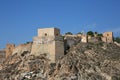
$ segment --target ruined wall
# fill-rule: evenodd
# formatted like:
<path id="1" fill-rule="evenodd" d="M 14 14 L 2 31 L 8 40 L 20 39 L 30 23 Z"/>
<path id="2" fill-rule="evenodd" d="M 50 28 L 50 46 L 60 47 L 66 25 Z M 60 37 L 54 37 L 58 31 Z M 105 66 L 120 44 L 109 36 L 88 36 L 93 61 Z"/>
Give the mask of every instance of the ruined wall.
<path id="1" fill-rule="evenodd" d="M 11 54 L 12 56 L 12 53 L 15 48 L 15 44 L 7 44 L 6 47 L 6 58 L 8 58 Z"/>
<path id="2" fill-rule="evenodd" d="M 32 44 L 33 43 L 30 43 L 26 44 L 21 44 L 15 47 L 15 49 L 13 51 L 12 55 L 16 54 L 17 52 L 17 54 L 22 56 L 23 55 L 26 53 L 30 53 L 31 52 Z"/>
<path id="3" fill-rule="evenodd" d="M 106 32 L 104 33 L 103 34 L 102 41 L 105 42 L 109 43 L 113 43 L 113 32 Z"/>
<path id="4" fill-rule="evenodd" d="M 6 53 L 4 49 L 2 50 L 0 50 L 0 63 L 2 63 L 5 59 L 6 55 L 4 54 Z"/>
<path id="5" fill-rule="evenodd" d="M 81 42 L 87 43 L 88 41 L 88 36 L 86 35 L 82 35 L 81 38 Z"/>

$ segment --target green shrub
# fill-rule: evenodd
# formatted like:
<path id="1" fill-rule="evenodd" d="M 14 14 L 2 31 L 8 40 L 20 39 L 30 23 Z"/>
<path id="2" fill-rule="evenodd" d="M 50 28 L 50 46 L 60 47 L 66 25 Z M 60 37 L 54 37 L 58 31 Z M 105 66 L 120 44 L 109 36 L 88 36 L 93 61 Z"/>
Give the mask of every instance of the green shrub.
<path id="1" fill-rule="evenodd" d="M 120 43 L 120 37 L 115 37 L 114 40 L 115 41 L 119 43 Z"/>

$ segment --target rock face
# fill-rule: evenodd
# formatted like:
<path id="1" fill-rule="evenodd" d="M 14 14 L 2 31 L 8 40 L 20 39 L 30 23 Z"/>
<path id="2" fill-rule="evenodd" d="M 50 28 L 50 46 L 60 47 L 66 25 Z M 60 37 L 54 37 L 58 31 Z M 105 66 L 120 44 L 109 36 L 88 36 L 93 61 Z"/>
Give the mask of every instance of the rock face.
<path id="1" fill-rule="evenodd" d="M 41 54 L 37 56 L 31 55 L 29 54 L 30 52 L 31 47 L 30 43 L 28 48 L 28 45 L 23 47 L 25 48 L 20 48 L 11 56 L 2 64 L 2 68 L 0 71 L 0 80 L 120 80 L 120 47 L 114 44 L 98 43 L 78 43 L 70 48 L 65 56 L 59 59 L 56 63 L 50 64 L 49 62 L 50 60 L 48 59 L 46 54 Z"/>

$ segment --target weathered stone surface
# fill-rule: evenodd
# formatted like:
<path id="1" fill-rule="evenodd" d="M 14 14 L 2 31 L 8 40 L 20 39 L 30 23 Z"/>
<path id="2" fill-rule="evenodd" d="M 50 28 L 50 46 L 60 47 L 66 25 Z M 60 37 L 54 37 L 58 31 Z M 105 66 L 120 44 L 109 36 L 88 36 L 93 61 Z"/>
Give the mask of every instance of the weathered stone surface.
<path id="1" fill-rule="evenodd" d="M 103 34 L 102 41 L 105 42 L 109 43 L 113 43 L 113 32 L 104 32 Z"/>
<path id="2" fill-rule="evenodd" d="M 48 59 L 52 60 L 51 61 L 51 63 L 55 63 L 58 59 L 59 58 L 63 56 L 64 56 L 64 43 L 63 38 L 60 34 L 60 30 L 56 28 L 45 28 L 41 29 L 38 29 L 38 36 L 33 38 L 33 43 L 31 51 L 31 55 L 38 56 L 41 54 L 46 54 Z"/>
<path id="3" fill-rule="evenodd" d="M 17 54 L 22 56 L 23 55 L 24 57 L 24 54 L 32 52 L 31 51 L 32 47 L 32 43 L 27 43 L 29 44 L 22 44 L 16 47 L 13 51 L 12 55 L 16 54 L 17 52 Z"/>
<path id="4" fill-rule="evenodd" d="M 7 44 L 6 47 L 6 58 L 8 58 L 11 54 L 12 56 L 13 51 L 15 48 L 15 44 Z"/>
<path id="5" fill-rule="evenodd" d="M 59 59 L 56 63 L 52 64 L 48 63 L 51 61 L 47 58 L 46 54 L 41 54 L 37 56 L 31 55 L 29 54 L 30 48 L 26 48 L 29 50 L 20 51 L 18 50 L 7 60 L 2 64 L 2 68 L 0 71 L 0 80 L 120 80 L 120 47 L 114 44 L 98 43 L 78 43 L 70 48 L 65 56 Z M 24 51 L 28 52 L 27 53 L 23 55 L 19 55 L 24 53 Z M 23 48 L 18 48 L 21 49 Z"/>
<path id="6" fill-rule="evenodd" d="M 3 50 L 0 50 L 0 64 L 4 61 L 6 57 L 5 53 L 6 53 L 5 49 L 1 49 Z"/>

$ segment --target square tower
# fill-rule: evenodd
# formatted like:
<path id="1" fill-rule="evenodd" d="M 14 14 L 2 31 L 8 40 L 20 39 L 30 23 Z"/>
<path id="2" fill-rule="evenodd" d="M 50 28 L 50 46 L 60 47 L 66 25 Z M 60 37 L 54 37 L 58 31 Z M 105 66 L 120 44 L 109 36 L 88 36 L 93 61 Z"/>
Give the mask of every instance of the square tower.
<path id="1" fill-rule="evenodd" d="M 64 44 L 62 36 L 60 34 L 60 30 L 57 28 L 41 28 L 43 29 L 38 29 L 38 36 L 33 38 L 33 42 L 31 54 L 33 55 L 37 55 L 35 56 L 42 54 L 47 54 L 47 56 L 51 61 L 53 63 L 60 57 L 64 56 Z"/>
<path id="2" fill-rule="evenodd" d="M 56 36 L 60 36 L 60 30 L 57 28 L 41 28 L 43 29 L 38 29 L 38 37 L 49 37 Z"/>
<path id="3" fill-rule="evenodd" d="M 102 41 L 109 43 L 113 43 L 113 32 L 107 32 L 103 33 Z"/>

